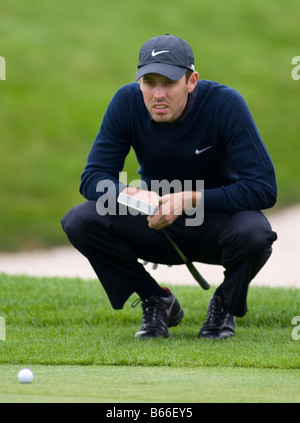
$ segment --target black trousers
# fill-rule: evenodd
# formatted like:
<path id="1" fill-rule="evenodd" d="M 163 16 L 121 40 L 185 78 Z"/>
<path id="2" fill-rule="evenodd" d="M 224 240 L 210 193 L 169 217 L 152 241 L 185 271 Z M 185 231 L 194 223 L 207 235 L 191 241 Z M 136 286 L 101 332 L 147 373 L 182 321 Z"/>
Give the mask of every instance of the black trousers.
<path id="1" fill-rule="evenodd" d="M 147 216 L 141 215 L 111 215 L 101 216 L 96 212 L 96 201 L 87 201 L 71 209 L 62 219 L 62 227 L 73 246 L 83 254 L 89 261 L 103 286 L 114 309 L 122 309 L 123 305 L 133 292 L 139 292 L 142 287 L 150 286 L 157 283 L 138 260 L 139 258 L 154 263 L 178 265 L 182 264 L 182 260 L 161 231 L 148 228 Z M 205 215 L 203 224 L 199 226 L 185 226 L 185 216 L 180 216 L 167 230 L 177 244 L 191 261 L 222 265 L 225 269 L 223 282 L 217 289 L 217 293 L 222 295 L 228 304 L 229 312 L 233 315 L 241 317 L 247 313 L 247 296 L 249 284 L 271 255 L 273 242 L 277 239 L 277 234 L 273 232 L 267 219 L 260 211 L 242 211 L 234 214 L 209 214 Z"/>

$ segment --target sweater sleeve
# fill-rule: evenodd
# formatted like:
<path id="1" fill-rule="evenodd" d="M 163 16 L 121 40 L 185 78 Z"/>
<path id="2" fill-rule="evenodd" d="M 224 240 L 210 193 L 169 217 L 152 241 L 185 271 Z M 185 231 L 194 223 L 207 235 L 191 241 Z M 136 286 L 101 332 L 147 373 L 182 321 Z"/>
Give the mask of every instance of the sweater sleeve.
<path id="1" fill-rule="evenodd" d="M 128 133 L 128 129 L 127 114 L 121 112 L 128 107 L 126 89 L 123 88 L 117 91 L 110 103 L 104 115 L 100 129 L 89 153 L 86 165 L 81 177 L 80 192 L 87 200 L 97 200 L 104 192 L 111 191 L 114 196 L 118 194 L 125 186 L 119 180 L 119 174 L 122 170 L 124 165 L 125 159 L 130 149 L 130 143 Z"/>
<path id="2" fill-rule="evenodd" d="M 220 109 L 217 114 L 220 118 L 220 134 L 229 165 L 234 171 L 236 175 L 235 181 L 227 185 L 205 190 L 204 197 L 205 211 L 210 212 L 223 212 L 231 214 L 238 211 L 247 210 L 260 210 L 272 207 L 275 203 L 277 198 L 277 187 L 274 167 L 269 154 L 259 133 L 246 103 L 241 95 L 236 91 L 231 89 L 229 94 L 218 102 Z"/>

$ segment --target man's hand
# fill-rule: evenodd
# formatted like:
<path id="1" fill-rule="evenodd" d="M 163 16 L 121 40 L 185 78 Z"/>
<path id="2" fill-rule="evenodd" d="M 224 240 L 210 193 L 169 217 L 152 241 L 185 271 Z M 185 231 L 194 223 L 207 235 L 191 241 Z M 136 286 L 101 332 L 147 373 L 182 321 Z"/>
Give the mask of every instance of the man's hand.
<path id="1" fill-rule="evenodd" d="M 159 230 L 171 225 L 183 212 L 195 208 L 200 204 L 202 196 L 201 192 L 191 191 L 187 191 L 164 195 L 166 196 L 160 197 L 155 191 L 149 191 L 131 187 L 126 187 L 122 192 L 130 195 L 138 199 L 149 203 L 158 208 L 157 212 L 152 216 L 147 217 L 149 228 Z"/>
<path id="2" fill-rule="evenodd" d="M 171 225 L 183 212 L 197 207 L 201 201 L 202 195 L 200 192 L 190 191 L 186 191 L 184 192 L 175 193 L 173 194 L 169 194 L 159 198 L 159 207 L 157 212 L 152 216 L 147 217 L 149 227 L 153 229 L 159 230 Z"/>

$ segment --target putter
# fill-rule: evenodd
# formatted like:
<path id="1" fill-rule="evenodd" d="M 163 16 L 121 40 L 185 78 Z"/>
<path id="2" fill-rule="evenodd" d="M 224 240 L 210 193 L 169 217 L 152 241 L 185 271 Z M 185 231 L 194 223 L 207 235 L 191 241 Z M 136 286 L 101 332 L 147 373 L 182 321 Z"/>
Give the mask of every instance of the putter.
<path id="1" fill-rule="evenodd" d="M 209 283 L 206 281 L 193 264 L 184 254 L 177 245 L 165 229 L 161 229 L 165 236 L 176 251 L 181 258 L 191 274 L 198 283 L 204 290 L 208 290 L 210 287 Z"/>
<path id="2" fill-rule="evenodd" d="M 161 229 L 164 235 L 170 243 L 181 258 L 186 266 L 193 277 L 197 282 L 204 290 L 208 290 L 210 287 L 209 283 L 206 281 L 193 264 L 184 254 L 177 245 L 172 238 L 168 233 L 166 229 Z M 119 203 L 139 211 L 147 215 L 153 215 L 158 208 L 153 205 L 135 198 L 134 197 L 124 193 L 120 193 L 120 194 L 117 200 Z"/>

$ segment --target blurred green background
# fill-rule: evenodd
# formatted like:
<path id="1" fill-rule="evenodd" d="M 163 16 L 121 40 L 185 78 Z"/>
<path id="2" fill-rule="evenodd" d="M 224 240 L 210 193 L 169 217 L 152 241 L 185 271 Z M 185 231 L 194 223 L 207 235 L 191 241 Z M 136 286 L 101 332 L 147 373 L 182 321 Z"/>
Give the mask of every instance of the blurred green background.
<path id="1" fill-rule="evenodd" d="M 139 49 L 148 38 L 167 33 L 185 38 L 193 48 L 200 78 L 215 80 L 233 87 L 241 92 L 248 104 L 276 167 L 279 190 L 279 198 L 276 210 L 300 201 L 300 159 L 299 136 L 300 132 L 299 105 L 300 82 L 292 79 L 292 58 L 300 54 L 299 5 L 298 0 L 254 0 L 248 1 L 220 0 L 189 0 L 181 2 L 154 0 L 150 1 L 136 0 L 87 0 L 83 2 L 48 0 L 1 0 L 0 53 L 6 60 L 6 81 L 0 81 L 0 185 L 0 250 L 9 251 L 47 247 L 69 244 L 60 226 L 60 218 L 74 205 L 85 200 L 78 193 L 80 178 L 90 148 L 99 129 L 104 111 L 114 92 L 122 85 L 134 81 Z M 130 179 L 137 179 L 135 157 L 131 152 L 126 164 Z"/>

